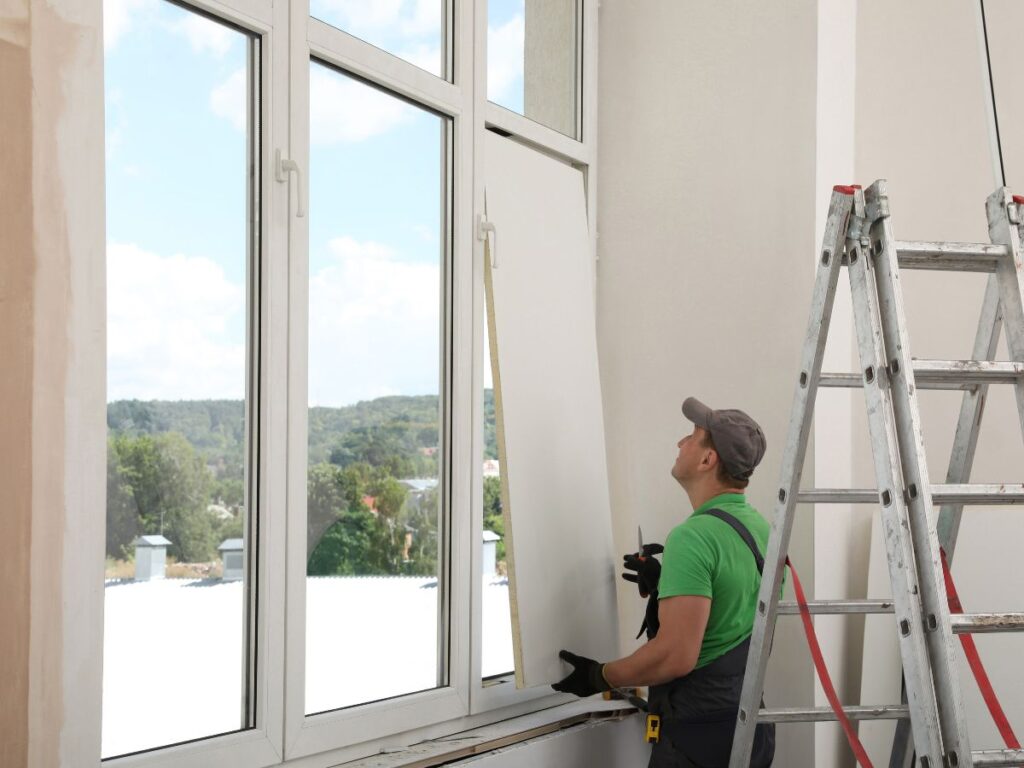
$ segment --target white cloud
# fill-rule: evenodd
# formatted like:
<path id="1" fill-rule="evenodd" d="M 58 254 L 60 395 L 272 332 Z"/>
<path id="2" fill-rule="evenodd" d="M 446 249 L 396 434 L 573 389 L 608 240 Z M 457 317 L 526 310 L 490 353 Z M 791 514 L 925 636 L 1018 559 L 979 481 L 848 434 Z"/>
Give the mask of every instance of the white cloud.
<path id="1" fill-rule="evenodd" d="M 338 0 L 311 0 L 311 15 L 327 19 L 332 24 L 357 37 L 379 39 L 382 33 L 408 39 L 439 36 L 442 24 L 443 0 Z"/>
<path id="2" fill-rule="evenodd" d="M 403 0 L 374 0 L 370 3 L 365 0 L 311 0 L 310 14 L 318 17 L 323 16 L 329 17 L 331 23 L 353 34 L 358 35 L 368 30 L 393 29 L 402 13 Z"/>
<path id="3" fill-rule="evenodd" d="M 142 0 L 103 0 L 104 51 L 111 51 L 132 25 L 142 5 Z"/>
<path id="4" fill-rule="evenodd" d="M 390 394 L 429 394 L 438 392 L 439 364 L 440 274 L 438 264 L 404 262 L 386 245 L 344 237 L 331 240 L 332 263 L 311 276 L 309 302 L 309 391 L 311 404 L 340 405 Z"/>
<path id="5" fill-rule="evenodd" d="M 401 58 L 428 72 L 437 76 L 441 76 L 441 68 L 442 64 L 440 48 L 435 45 L 421 44 L 407 49 L 396 54 Z"/>
<path id="6" fill-rule="evenodd" d="M 207 258 L 180 255 L 164 256 L 143 250 L 134 244 L 108 243 L 108 400 L 129 398 L 150 399 L 185 399 L 226 398 L 241 399 L 245 390 L 245 293 L 242 285 L 231 282 L 220 265 Z"/>
<path id="7" fill-rule="evenodd" d="M 410 37 L 439 36 L 442 26 L 443 2 L 439 0 L 414 0 L 412 17 L 403 20 L 400 26 L 404 34 Z"/>
<path id="8" fill-rule="evenodd" d="M 315 144 L 329 144 L 341 142 L 357 142 L 385 133 L 413 116 L 413 108 L 398 99 L 348 77 L 336 74 L 321 67 L 312 67 L 310 74 L 310 121 L 311 141 Z"/>
<path id="9" fill-rule="evenodd" d="M 197 53 L 208 52 L 219 58 L 227 54 L 230 50 L 235 38 L 240 34 L 227 27 L 198 14 L 188 13 L 179 21 L 171 25 L 171 29 L 189 40 L 193 51 Z"/>
<path id="10" fill-rule="evenodd" d="M 517 15 L 499 27 L 488 27 L 487 86 L 488 99 L 499 103 L 508 101 L 512 95 L 508 92 L 512 86 L 522 79 L 524 66 L 524 15 Z"/>
<path id="11" fill-rule="evenodd" d="M 240 131 L 245 131 L 247 123 L 247 70 L 243 67 L 233 73 L 220 85 L 211 92 L 209 99 L 210 109 L 218 116 L 227 119 Z"/>

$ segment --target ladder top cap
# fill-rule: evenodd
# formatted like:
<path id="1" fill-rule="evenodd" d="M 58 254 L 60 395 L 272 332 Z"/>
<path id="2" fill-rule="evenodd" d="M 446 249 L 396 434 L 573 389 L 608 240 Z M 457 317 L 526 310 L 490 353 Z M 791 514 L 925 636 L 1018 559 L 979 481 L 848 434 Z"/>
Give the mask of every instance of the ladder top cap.
<path id="1" fill-rule="evenodd" d="M 832 191 L 847 195 L 853 195 L 856 190 L 862 189 L 862 186 L 858 184 L 851 185 L 835 185 Z"/>
<path id="2" fill-rule="evenodd" d="M 1024 205 L 1024 195 L 1012 195 L 1012 201 L 1017 204 Z"/>

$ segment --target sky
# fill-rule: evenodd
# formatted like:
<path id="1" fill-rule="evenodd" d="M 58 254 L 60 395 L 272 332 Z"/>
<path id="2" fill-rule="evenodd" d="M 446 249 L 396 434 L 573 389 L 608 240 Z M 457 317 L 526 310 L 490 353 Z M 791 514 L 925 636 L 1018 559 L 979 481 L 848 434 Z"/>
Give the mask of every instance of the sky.
<path id="1" fill-rule="evenodd" d="M 244 397 L 247 245 L 246 175 L 247 39 L 243 33 L 161 0 L 105 0 L 108 286 L 108 400 L 238 398 Z M 310 404 L 338 406 L 389 394 L 434 394 L 438 393 L 442 175 L 441 161 L 445 119 L 412 106 L 324 66 L 311 63 L 309 200 Z M 440 0 L 311 0 L 311 14 L 435 73 L 441 66 Z M 522 112 L 523 0 L 492 0 L 489 21 L 488 98 Z"/>

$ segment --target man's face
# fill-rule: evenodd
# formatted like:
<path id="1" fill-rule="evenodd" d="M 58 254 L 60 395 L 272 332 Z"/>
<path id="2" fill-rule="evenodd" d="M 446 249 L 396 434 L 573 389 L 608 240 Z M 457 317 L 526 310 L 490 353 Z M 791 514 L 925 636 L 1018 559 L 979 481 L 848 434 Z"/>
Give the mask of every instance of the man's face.
<path id="1" fill-rule="evenodd" d="M 695 425 L 692 433 L 682 438 L 678 443 L 678 453 L 671 472 L 672 476 L 682 485 L 695 478 L 703 461 L 711 449 L 705 443 L 706 430 L 701 427 Z"/>

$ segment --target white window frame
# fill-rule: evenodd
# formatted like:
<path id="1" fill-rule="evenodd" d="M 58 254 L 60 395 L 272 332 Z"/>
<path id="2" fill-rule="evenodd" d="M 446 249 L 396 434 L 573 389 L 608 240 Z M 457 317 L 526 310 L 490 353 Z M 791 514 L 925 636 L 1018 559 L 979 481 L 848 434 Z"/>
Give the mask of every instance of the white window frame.
<path id="1" fill-rule="evenodd" d="M 213 764 L 233 768 L 262 768 L 275 765 L 328 766 L 519 715 L 573 699 L 545 689 L 516 690 L 511 677 L 482 684 L 481 659 L 482 547 L 483 365 L 483 243 L 476 238 L 476 221 L 484 209 L 484 131 L 495 128 L 536 149 L 572 163 L 585 173 L 591 252 L 596 259 L 597 0 L 578 0 L 578 141 L 486 100 L 487 0 L 446 0 L 448 28 L 455 30 L 445 56 L 447 81 L 310 16 L 308 0 L 285 3 L 268 0 L 175 0 L 259 34 L 262 38 L 261 127 L 261 227 L 260 370 L 258 612 L 255 728 L 105 761 L 114 768 L 197 768 Z M 449 634 L 446 687 L 307 717 L 304 712 L 307 408 L 308 224 L 295 216 L 298 178 L 277 184 L 274 177 L 275 149 L 299 164 L 303 197 L 308 193 L 309 143 L 309 64 L 311 56 L 446 116 L 451 122 L 450 231 L 451 291 L 447 325 L 450 349 L 446 386 L 450 399 L 450 519 L 446 530 Z M 102 649 L 102 626 L 67 627 L 66 642 L 85 629 Z"/>
<path id="2" fill-rule="evenodd" d="M 231 4 L 208 0 L 189 0 L 185 5 L 245 29 L 261 38 L 259 66 L 260 119 L 258 156 L 260 165 L 259 198 L 261 209 L 258 253 L 251 255 L 259 269 L 259 306 L 249 309 L 258 319 L 260 338 L 248 342 L 258 344 L 260 363 L 252 391 L 259 393 L 257 508 L 258 525 L 249 529 L 259 531 L 254 562 L 249 571 L 258 575 L 255 600 L 246 611 L 246 636 L 251 648 L 255 643 L 257 659 L 248 700 L 255 702 L 254 727 L 222 735 L 104 760 L 103 765 L 122 767 L 198 768 L 214 764 L 232 768 L 260 768 L 280 764 L 283 756 L 284 608 L 285 522 L 267 510 L 284 508 L 285 487 L 283 475 L 274 468 L 284 464 L 284 428 L 286 423 L 284 362 L 287 358 L 286 292 L 287 280 L 287 224 L 288 188 L 274 183 L 274 150 L 286 134 L 285 111 L 279 105 L 287 99 L 287 17 L 284 5 L 267 0 L 233 0 Z M 89 630 L 99 632 L 99 648 L 103 648 L 102 625 Z M 252 618 L 253 605 L 259 621 Z M 245 289 L 254 296 L 251 285 Z"/>

